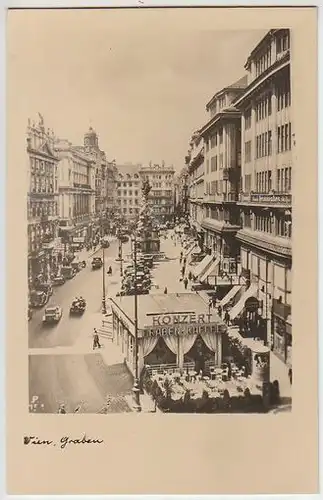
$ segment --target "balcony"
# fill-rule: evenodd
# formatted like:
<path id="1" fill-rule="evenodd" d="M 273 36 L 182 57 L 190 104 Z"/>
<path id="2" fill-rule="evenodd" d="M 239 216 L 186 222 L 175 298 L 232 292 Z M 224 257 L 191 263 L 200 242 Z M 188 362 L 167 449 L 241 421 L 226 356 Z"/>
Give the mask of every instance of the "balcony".
<path id="1" fill-rule="evenodd" d="M 91 185 L 87 184 L 78 183 L 74 182 L 73 185 L 74 188 L 90 190 L 92 190 Z"/>
<path id="2" fill-rule="evenodd" d="M 230 193 L 212 194 L 206 195 L 205 200 L 206 202 L 225 203 L 234 203 L 238 201 L 238 194 L 235 192 L 228 192 Z"/>
<path id="3" fill-rule="evenodd" d="M 242 204 L 254 205 L 270 207 L 270 206 L 274 207 L 277 206 L 292 207 L 292 194 L 277 193 L 271 192 L 273 193 L 243 193 L 243 192 L 239 194 L 239 203 Z"/>
<path id="4" fill-rule="evenodd" d="M 58 219 L 58 215 L 43 215 L 40 217 L 40 221 L 43 222 L 48 222 L 53 221 Z"/>
<path id="5" fill-rule="evenodd" d="M 226 221 L 222 220 L 213 219 L 209 217 L 207 217 L 202 221 L 201 226 L 205 229 L 206 229 L 220 233 L 236 232 L 240 230 L 241 226 L 227 220 Z"/>

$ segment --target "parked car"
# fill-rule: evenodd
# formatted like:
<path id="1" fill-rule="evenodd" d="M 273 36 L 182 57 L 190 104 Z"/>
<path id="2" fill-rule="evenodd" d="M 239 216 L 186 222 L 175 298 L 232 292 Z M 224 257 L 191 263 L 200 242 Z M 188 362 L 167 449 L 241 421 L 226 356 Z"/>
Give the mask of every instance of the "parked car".
<path id="1" fill-rule="evenodd" d="M 92 262 L 92 270 L 99 269 L 103 266 L 103 261 L 101 257 L 93 257 Z"/>
<path id="2" fill-rule="evenodd" d="M 37 290 L 33 290 L 30 294 L 30 306 L 34 308 L 40 308 L 44 306 L 48 301 L 49 300 L 49 296 L 44 292 Z"/>
<path id="3" fill-rule="evenodd" d="M 59 276 L 55 276 L 52 280 L 52 285 L 54 286 L 58 286 L 63 285 L 66 281 L 63 275 L 57 275 Z"/>
<path id="4" fill-rule="evenodd" d="M 52 285 L 51 283 L 41 283 L 37 285 L 36 290 L 39 291 L 43 292 L 49 296 L 50 296 L 53 294 L 53 290 Z"/>
<path id="5" fill-rule="evenodd" d="M 65 279 L 71 279 L 76 275 L 77 271 L 71 266 L 63 266 L 61 269 L 61 273 Z"/>
<path id="6" fill-rule="evenodd" d="M 59 306 L 50 306 L 45 309 L 45 312 L 43 318 L 43 323 L 55 323 L 59 322 L 62 316 L 62 308 Z"/>

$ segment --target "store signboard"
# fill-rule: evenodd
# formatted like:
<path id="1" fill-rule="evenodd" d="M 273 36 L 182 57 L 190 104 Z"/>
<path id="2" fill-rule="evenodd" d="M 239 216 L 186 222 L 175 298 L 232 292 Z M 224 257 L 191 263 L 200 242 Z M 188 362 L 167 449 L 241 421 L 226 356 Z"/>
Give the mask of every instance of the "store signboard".
<path id="1" fill-rule="evenodd" d="M 151 325 L 143 327 L 143 337 L 152 336 L 183 335 L 212 333 L 217 333 L 218 329 L 218 323 L 212 322 L 212 314 L 208 313 L 182 312 L 178 312 L 174 313 L 148 314 L 151 318 Z"/>

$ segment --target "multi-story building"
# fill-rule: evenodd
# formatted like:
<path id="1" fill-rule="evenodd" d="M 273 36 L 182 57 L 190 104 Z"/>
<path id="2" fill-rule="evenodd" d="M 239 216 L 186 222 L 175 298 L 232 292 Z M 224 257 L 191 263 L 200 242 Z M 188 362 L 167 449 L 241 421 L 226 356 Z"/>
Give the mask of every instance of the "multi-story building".
<path id="1" fill-rule="evenodd" d="M 187 166 L 185 166 L 179 173 L 174 179 L 174 215 L 176 220 L 180 220 L 182 218 L 187 218 L 189 214 L 189 175 Z"/>
<path id="2" fill-rule="evenodd" d="M 95 161 L 95 214 L 97 218 L 97 222 L 101 225 L 106 218 L 105 216 L 108 205 L 108 186 L 110 187 L 108 182 L 107 161 L 105 152 L 100 149 L 98 136 L 94 129 L 91 126 L 88 131 L 84 136 L 84 147 L 82 148 L 86 154 L 90 155 Z"/>
<path id="3" fill-rule="evenodd" d="M 204 247 L 211 253 L 215 253 L 217 259 L 219 272 L 231 273 L 237 273 L 240 250 L 236 242 L 235 236 L 240 227 L 239 209 L 237 205 L 240 184 L 241 154 L 241 113 L 231 104 L 237 97 L 242 94 L 247 84 L 246 76 L 231 85 L 217 92 L 207 104 L 206 109 L 209 113 L 209 120 L 200 130 L 200 136 L 204 138 L 204 210 L 205 218 L 201 224 L 205 232 Z"/>
<path id="4" fill-rule="evenodd" d="M 161 165 L 150 162 L 148 166 L 142 166 L 140 172 L 142 179 L 148 179 L 151 189 L 149 196 L 149 201 L 151 205 L 153 217 L 159 222 L 173 221 L 174 217 L 174 180 L 175 170 L 173 166 L 166 166 L 163 161 Z"/>
<path id="5" fill-rule="evenodd" d="M 292 123 L 291 79 L 290 58 L 290 31 L 286 29 L 275 29 L 269 31 L 249 55 L 245 68 L 248 73 L 248 86 L 243 94 L 235 102 L 235 106 L 242 112 L 242 159 L 241 190 L 239 205 L 241 211 L 242 227 L 237 234 L 237 239 L 241 245 L 241 261 L 242 271 L 248 275 L 262 305 L 262 313 L 267 322 L 268 334 L 273 350 L 286 362 L 291 363 L 292 328 L 291 321 L 292 258 L 292 172 L 294 139 Z"/>
<path id="6" fill-rule="evenodd" d="M 204 243 L 203 232 L 201 224 L 202 224 L 204 217 L 204 191 L 205 193 L 204 178 L 205 174 L 204 169 L 204 146 L 203 139 L 198 130 L 193 135 L 190 142 L 190 148 L 186 160 L 188 163 L 188 172 L 189 176 L 188 187 L 190 224 L 197 234 L 202 236 L 202 244 Z"/>
<path id="7" fill-rule="evenodd" d="M 252 51 L 247 60 L 245 67 L 247 75 L 234 84 L 216 93 L 207 106 L 210 116 L 208 123 L 201 128 L 198 134 L 204 138 L 204 218 L 201 224 L 204 230 L 204 249 L 211 254 L 209 261 L 206 256 L 197 272 L 200 282 L 213 277 L 218 290 L 230 283 L 229 291 L 221 300 L 222 305 L 230 304 L 230 316 L 232 321 L 241 320 L 243 334 L 262 337 L 282 360 L 288 364 L 292 363 L 292 331 L 291 308 L 292 272 L 292 177 L 294 141 L 291 94 L 290 33 L 289 29 L 274 29 L 269 31 Z M 190 168 L 190 184 L 195 194 L 194 169 Z M 196 223 L 198 216 L 194 208 L 191 212 L 191 219 Z M 187 159 L 190 166 L 194 154 L 190 151 Z"/>
<path id="8" fill-rule="evenodd" d="M 95 159 L 78 147 L 73 146 L 68 140 L 57 140 L 55 146 L 56 151 L 59 157 L 58 171 L 59 179 L 59 235 L 65 250 L 70 246 L 75 246 L 80 243 L 85 243 L 92 238 L 93 224 L 93 219 L 95 215 Z"/>
<path id="9" fill-rule="evenodd" d="M 141 189 L 142 187 L 142 181 L 140 173 L 141 165 L 128 163 L 123 165 L 116 165 L 117 173 L 117 205 L 119 212 L 123 219 L 126 219 L 130 221 L 135 220 L 136 216 L 138 216 L 142 197 Z"/>
<path id="10" fill-rule="evenodd" d="M 28 229 L 28 282 L 30 287 L 34 286 L 34 281 L 37 276 L 41 275 L 44 280 L 48 278 L 52 268 L 56 265 L 54 251 L 55 243 L 55 239 L 57 235 L 58 213 L 58 187 L 57 166 L 59 161 L 54 149 L 54 136 L 53 132 L 49 130 L 45 130 L 43 118 L 40 114 L 40 119 L 38 124 L 28 122 L 27 135 L 28 175 L 28 190 L 27 207 Z"/>

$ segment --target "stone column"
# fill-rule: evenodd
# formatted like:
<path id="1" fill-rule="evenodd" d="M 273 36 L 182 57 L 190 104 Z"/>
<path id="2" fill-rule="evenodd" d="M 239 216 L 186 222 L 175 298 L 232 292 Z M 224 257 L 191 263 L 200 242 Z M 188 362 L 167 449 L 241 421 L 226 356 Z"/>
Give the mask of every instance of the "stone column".
<path id="1" fill-rule="evenodd" d="M 256 117 L 255 104 L 252 100 L 251 107 L 251 161 L 253 168 L 252 167 L 251 177 L 252 175 L 251 182 L 251 190 L 256 191 L 256 177 L 255 173 L 256 153 Z"/>

